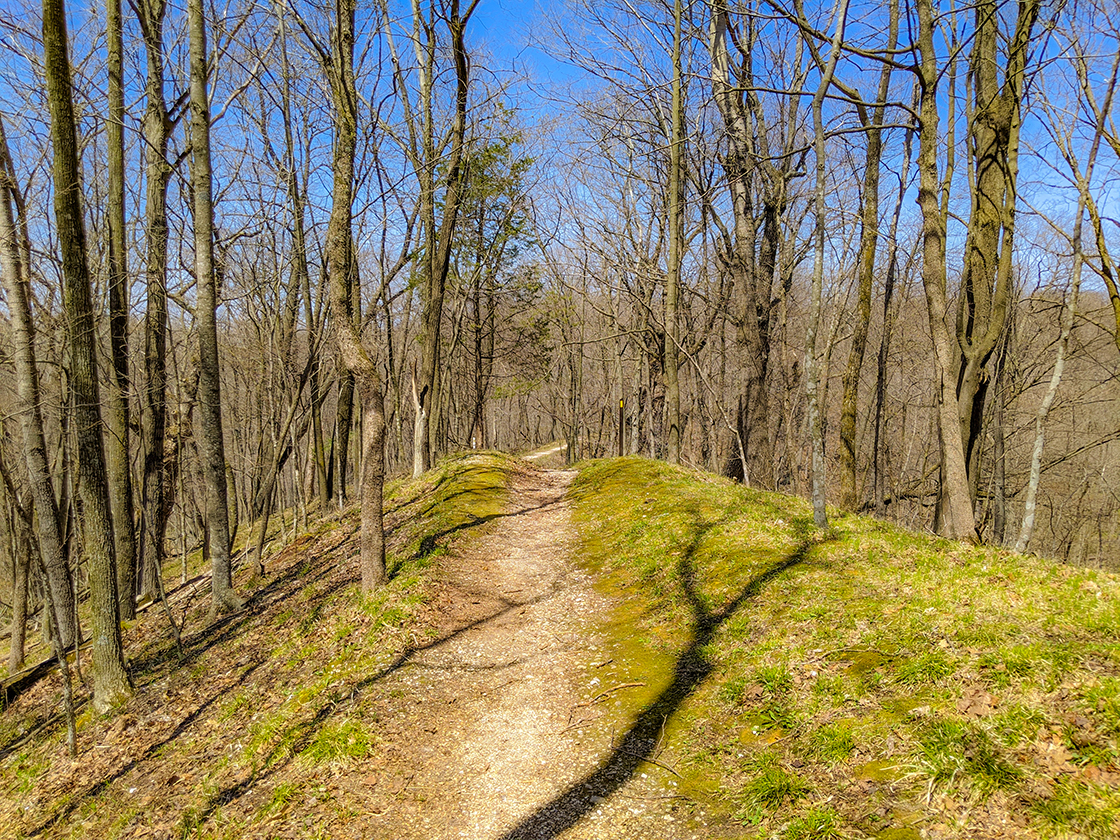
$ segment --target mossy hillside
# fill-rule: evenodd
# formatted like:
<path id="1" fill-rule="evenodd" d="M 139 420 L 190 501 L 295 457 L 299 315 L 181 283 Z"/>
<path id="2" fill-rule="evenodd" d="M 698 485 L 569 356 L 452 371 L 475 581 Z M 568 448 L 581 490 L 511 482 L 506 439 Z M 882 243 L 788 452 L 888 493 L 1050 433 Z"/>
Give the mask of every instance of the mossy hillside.
<path id="1" fill-rule="evenodd" d="M 694 655 L 700 680 L 674 689 L 685 693 L 666 729 L 684 790 L 740 823 L 748 836 L 919 836 L 1114 837 L 1120 829 L 1120 645 L 1120 587 L 1115 576 L 910 533 L 864 517 L 835 516 L 828 538 L 816 534 L 806 501 L 744 488 L 716 478 L 635 457 L 583 464 L 571 491 L 585 560 L 623 600 L 622 618 L 609 632 L 655 651 L 643 676 L 634 664 L 626 678 L 666 686 L 665 670 Z M 655 698 L 632 698 L 634 716 Z"/>
<path id="2" fill-rule="evenodd" d="M 64 729 L 52 718 L 59 686 L 48 680 L 4 716 L 26 723 L 23 732 L 5 732 L 0 743 L 0 821 L 6 837 L 111 838 L 149 835 L 197 838 L 265 836 L 279 823 L 303 837 L 332 836 L 328 825 L 358 806 L 336 780 L 376 765 L 383 746 L 377 734 L 380 713 L 374 688 L 409 650 L 430 641 L 431 562 L 455 540 L 469 537 L 504 508 L 510 474 L 521 466 L 505 455 L 475 454 L 446 460 L 421 478 L 391 483 L 386 492 L 389 582 L 370 598 L 360 594 L 356 566 L 358 513 L 356 507 L 313 522 L 266 561 L 266 575 L 250 587 L 243 569 L 234 583 L 249 597 L 246 611 L 211 624 L 206 597 L 197 597 L 184 621 L 184 659 L 178 660 L 159 613 L 151 611 L 125 634 L 138 693 L 115 716 L 103 719 L 84 711 L 79 720 L 79 739 L 85 750 L 77 764 L 64 758 Z"/>

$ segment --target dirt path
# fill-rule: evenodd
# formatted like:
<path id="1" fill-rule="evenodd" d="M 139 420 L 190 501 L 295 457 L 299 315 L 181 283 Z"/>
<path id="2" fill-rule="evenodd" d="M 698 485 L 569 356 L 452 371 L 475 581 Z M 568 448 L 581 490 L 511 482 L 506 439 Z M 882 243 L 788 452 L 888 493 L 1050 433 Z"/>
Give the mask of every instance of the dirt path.
<path id="1" fill-rule="evenodd" d="M 610 644 L 597 631 L 611 606 L 573 561 L 574 544 L 569 505 L 564 499 L 571 472 L 531 471 L 515 479 L 508 511 L 462 553 L 443 558 L 440 642 L 417 654 L 382 687 L 381 765 L 361 836 L 401 840 L 552 838 L 697 838 L 670 783 L 654 781 L 653 766 L 631 761 L 611 766 L 626 720 L 611 720 L 611 705 L 604 701 L 600 666 L 610 659 Z"/>

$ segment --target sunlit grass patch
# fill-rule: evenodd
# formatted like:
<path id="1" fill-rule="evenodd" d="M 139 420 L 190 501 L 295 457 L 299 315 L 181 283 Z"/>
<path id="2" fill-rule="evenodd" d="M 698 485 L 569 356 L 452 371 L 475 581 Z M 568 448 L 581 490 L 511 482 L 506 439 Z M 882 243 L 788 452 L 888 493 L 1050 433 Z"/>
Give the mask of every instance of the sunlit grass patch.
<path id="1" fill-rule="evenodd" d="M 849 757 L 855 748 L 855 739 L 851 720 L 826 724 L 810 733 L 807 739 L 812 754 L 820 760 L 827 763 L 832 764 L 844 761 Z"/>
<path id="2" fill-rule="evenodd" d="M 312 763 L 333 763 L 347 760 L 364 758 L 370 753 L 374 741 L 362 721 L 347 719 L 342 721 L 328 723 L 316 732 L 310 743 L 299 754 Z"/>
<path id="3" fill-rule="evenodd" d="M 754 491 L 711 477 L 634 457 L 584 464 L 572 491 L 586 564 L 604 572 L 607 590 L 628 602 L 642 602 L 626 632 L 648 633 L 648 626 L 662 625 L 664 638 L 688 639 L 703 621 L 719 625 L 704 653 L 714 669 L 667 725 L 682 763 L 724 780 L 723 794 L 707 804 L 768 837 L 810 830 L 811 796 L 779 796 L 780 807 L 764 807 L 761 789 L 790 772 L 813 789 L 833 792 L 831 828 L 845 836 L 896 830 L 917 837 L 910 822 L 891 823 L 895 808 L 935 824 L 962 825 L 978 802 L 993 819 L 1027 820 L 1034 832 L 1071 832 L 1092 824 L 1081 788 L 1064 790 L 1047 813 L 1014 807 L 1042 779 L 1071 774 L 1112 781 L 1120 770 L 1120 645 L 1116 640 L 1120 588 L 1114 575 L 1078 570 L 992 548 L 977 548 L 909 532 L 861 516 L 835 516 L 830 534 L 814 533 L 805 500 Z M 1094 793 L 1093 812 L 1116 818 L 1120 805 Z M 885 816 L 873 826 L 864 819 L 869 796 Z M 1051 745 L 1050 765 L 1039 765 L 1040 738 Z M 775 757 L 764 774 L 759 752 Z"/>
<path id="4" fill-rule="evenodd" d="M 266 817 L 284 812 L 295 798 L 301 788 L 297 782 L 282 782 L 274 787 L 267 801 L 260 806 L 258 814 Z"/>
<path id="5" fill-rule="evenodd" d="M 724 795 L 733 806 L 735 820 L 745 825 L 756 825 L 783 807 L 797 802 L 809 793 L 811 787 L 798 773 L 782 765 L 774 753 L 767 751 L 760 753 L 747 763 L 745 770 L 745 780 L 740 784 L 724 786 Z"/>
<path id="6" fill-rule="evenodd" d="M 784 835 L 787 840 L 832 840 L 843 836 L 840 831 L 841 820 L 833 809 L 825 807 L 814 807 L 801 816 L 791 821 Z"/>
<path id="7" fill-rule="evenodd" d="M 1042 830 L 1045 836 L 1062 837 L 1070 834 L 1095 840 L 1111 840 L 1120 834 L 1120 820 L 1117 815 L 1120 808 L 1120 794 L 1117 790 L 1088 784 L 1074 779 L 1062 778 L 1055 786 L 1051 795 L 1040 799 L 1032 805 L 1033 812 L 1043 818 Z"/>

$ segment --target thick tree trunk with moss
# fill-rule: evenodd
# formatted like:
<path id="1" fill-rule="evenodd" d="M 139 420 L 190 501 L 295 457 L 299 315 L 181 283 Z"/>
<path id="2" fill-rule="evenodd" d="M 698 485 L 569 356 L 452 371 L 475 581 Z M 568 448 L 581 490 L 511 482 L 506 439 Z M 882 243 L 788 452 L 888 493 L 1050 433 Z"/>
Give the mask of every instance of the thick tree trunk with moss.
<path id="1" fill-rule="evenodd" d="M 225 452 L 221 414 L 220 365 L 218 350 L 216 311 L 218 300 L 213 248 L 213 217 L 206 35 L 202 0 L 188 0 L 190 43 L 190 79 L 193 207 L 194 216 L 195 276 L 198 290 L 196 311 L 199 339 L 199 401 L 201 434 L 200 447 L 205 490 L 206 527 L 212 572 L 212 604 L 217 614 L 239 610 L 244 604 L 232 588 Z"/>
<path id="2" fill-rule="evenodd" d="M 988 377 L 986 366 L 1005 328 L 1011 291 L 1018 147 L 1025 68 L 1033 26 L 1038 14 L 1038 0 L 1020 1 L 1014 31 L 1004 40 L 1006 57 L 1000 55 L 1000 18 L 995 0 L 984 0 L 975 6 L 976 24 L 972 46 L 970 74 L 974 102 L 969 112 L 971 212 L 969 218 L 955 329 L 951 334 L 948 322 L 947 272 L 945 238 L 949 211 L 946 200 L 937 198 L 950 179 L 939 180 L 938 152 L 940 147 L 938 85 L 943 68 L 938 64 L 935 15 L 931 0 L 921 0 L 917 3 L 920 99 L 919 203 L 923 219 L 923 278 L 937 370 L 938 412 L 942 452 L 940 525 L 948 537 L 977 540 L 973 509 L 979 473 L 979 447 Z"/>
<path id="3" fill-rule="evenodd" d="M 736 443 L 747 458 L 740 475 L 745 483 L 772 489 L 776 482 L 770 389 L 773 373 L 771 363 L 774 312 L 787 291 L 788 278 L 781 273 L 782 226 L 789 209 L 789 182 L 800 175 L 799 149 L 802 144 L 799 97 L 793 95 L 775 118 L 762 104 L 755 86 L 753 63 L 758 35 L 753 15 L 744 15 L 741 25 L 734 24 L 728 0 L 709 0 L 711 23 L 709 46 L 713 97 L 722 120 L 727 146 L 721 160 L 731 199 L 732 225 L 722 249 L 725 265 L 738 299 L 733 313 L 737 340 L 745 360 Z M 791 89 L 800 91 L 806 74 L 800 66 L 792 68 Z"/>
<path id="4" fill-rule="evenodd" d="M 80 192 L 80 173 L 67 44 L 65 13 L 62 0 L 43 0 L 44 69 L 50 106 L 56 228 L 62 258 L 64 307 L 67 318 L 71 361 L 70 382 L 73 400 L 73 428 L 77 446 L 83 544 L 89 571 L 94 696 L 93 705 L 98 712 L 106 711 L 131 693 L 121 644 L 112 525 L 105 469 L 95 343 L 96 336 Z"/>
<path id="5" fill-rule="evenodd" d="M 969 122 L 973 193 L 958 304 L 956 338 L 961 352 L 956 373 L 959 426 L 963 441 L 971 498 L 975 502 L 980 470 L 980 443 L 988 384 L 991 380 L 987 365 L 1005 329 L 1013 284 L 1013 250 L 1014 242 L 1021 104 L 1025 86 L 1025 69 L 1033 26 L 1038 14 L 1038 0 L 1020 0 L 1015 28 L 1006 47 L 1006 57 L 1000 55 L 999 12 L 995 0 L 983 0 L 975 8 L 976 24 L 970 71 L 975 101 Z"/>
<path id="6" fill-rule="evenodd" d="M 939 129 L 938 92 L 939 67 L 935 47 L 935 25 L 931 0 L 918 0 L 919 45 L 920 121 L 918 168 L 920 177 L 918 199 L 922 215 L 922 275 L 934 353 L 938 419 L 941 432 L 941 488 L 944 533 L 950 538 L 976 540 L 976 531 L 959 419 L 955 377 L 957 354 L 946 320 L 948 307 L 946 287 L 946 219 L 938 199 L 940 187 L 938 157 L 941 141 Z"/>

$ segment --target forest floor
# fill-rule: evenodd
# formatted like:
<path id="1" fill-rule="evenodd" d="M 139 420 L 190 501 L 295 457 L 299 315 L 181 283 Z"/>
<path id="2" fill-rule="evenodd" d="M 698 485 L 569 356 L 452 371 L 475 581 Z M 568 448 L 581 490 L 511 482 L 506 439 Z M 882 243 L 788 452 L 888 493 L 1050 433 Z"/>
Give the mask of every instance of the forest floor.
<path id="1" fill-rule="evenodd" d="M 209 615 L 205 577 L 176 591 L 170 609 L 185 628 L 181 653 L 172 644 L 163 609 L 151 609 L 124 633 L 137 693 L 107 717 L 78 708 L 78 758 L 66 758 L 58 675 L 42 678 L 0 713 L 0 838 L 226 840 L 546 840 L 734 838 L 924 840 L 1112 840 L 1120 831 L 1120 576 L 910 533 L 866 517 L 833 515 L 831 529 L 818 532 L 805 499 L 754 491 L 716 477 L 639 458 L 605 459 L 562 471 L 555 447 L 533 462 L 494 453 L 458 455 L 416 480 L 393 482 L 386 495 L 389 582 L 370 597 L 357 587 L 357 508 L 302 522 L 280 517 L 263 578 L 242 567 L 235 581 L 247 607 L 222 619 Z"/>
<path id="2" fill-rule="evenodd" d="M 714 836 L 697 827 L 704 813 L 641 768 L 652 767 L 618 740 L 628 721 L 622 696 L 644 686 L 601 630 L 609 624 L 613 606 L 572 556 L 577 543 L 565 494 L 574 472 L 527 467 L 510 469 L 499 499 L 484 467 L 473 484 L 460 474 L 436 478 L 399 501 L 389 515 L 398 555 L 387 595 L 369 602 L 346 592 L 353 584 L 353 564 L 340 562 L 357 548 L 354 511 L 303 535 L 274 557 L 243 613 L 216 621 L 204 615 L 205 580 L 171 601 L 187 626 L 202 627 L 184 636 L 184 658 L 174 656 L 160 615 L 153 609 L 125 637 L 139 691 L 119 715 L 98 718 L 80 708 L 78 758 L 64 758 L 56 675 L 31 688 L 4 714 L 0 743 L 0 836 L 138 838 L 364 838 L 398 840 L 553 838 L 690 838 Z M 439 520 L 449 501 L 459 508 L 459 520 Z M 445 550 L 437 545 L 468 529 L 471 533 Z"/>

